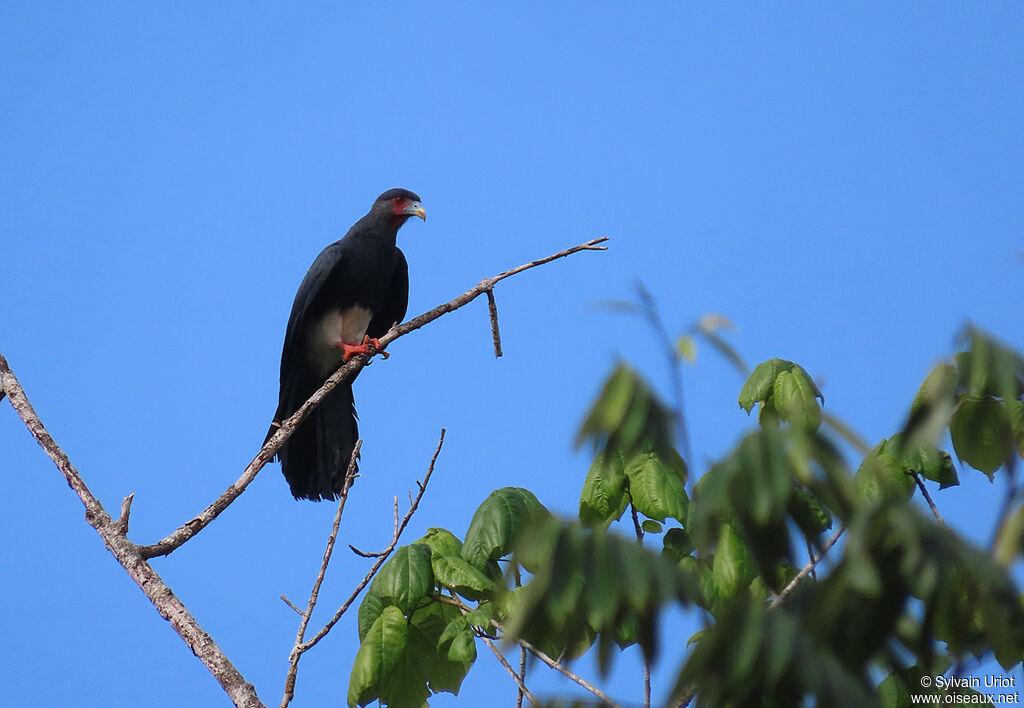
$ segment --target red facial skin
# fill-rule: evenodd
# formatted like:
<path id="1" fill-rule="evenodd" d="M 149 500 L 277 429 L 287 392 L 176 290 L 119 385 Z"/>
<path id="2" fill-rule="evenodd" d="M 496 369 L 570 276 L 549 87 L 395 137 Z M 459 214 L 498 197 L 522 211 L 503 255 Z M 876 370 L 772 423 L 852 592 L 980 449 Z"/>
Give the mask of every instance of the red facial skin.
<path id="1" fill-rule="evenodd" d="M 392 199 L 393 204 L 392 213 L 397 216 L 409 216 L 403 212 L 409 202 L 404 198 L 399 196 Z"/>

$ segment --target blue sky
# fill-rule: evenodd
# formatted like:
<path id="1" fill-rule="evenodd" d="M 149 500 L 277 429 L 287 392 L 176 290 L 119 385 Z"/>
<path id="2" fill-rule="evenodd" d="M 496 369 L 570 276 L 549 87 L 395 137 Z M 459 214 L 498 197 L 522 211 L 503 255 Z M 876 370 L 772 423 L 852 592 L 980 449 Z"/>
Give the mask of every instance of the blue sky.
<path id="1" fill-rule="evenodd" d="M 363 470 L 343 521 L 343 541 L 368 550 L 387 545 L 392 501 L 422 476 L 442 425 L 449 437 L 408 541 L 435 525 L 463 534 L 475 506 L 495 487 L 525 485 L 552 509 L 571 515 L 589 459 L 570 445 L 577 425 L 616 356 L 628 358 L 661 386 L 667 381 L 659 351 L 644 324 L 594 306 L 646 283 L 674 332 L 708 312 L 723 312 L 738 325 L 732 340 L 751 364 L 776 355 L 798 361 L 823 382 L 827 405 L 874 441 L 895 431 L 918 384 L 969 318 L 1023 349 L 1024 194 L 1024 8 L 1014 2 L 865 4 L 525 3 L 502 7 L 304 3 L 4 3 L 0 11 L 0 223 L 3 263 L 0 345 L 47 425 L 109 509 L 134 490 L 133 540 L 147 543 L 166 534 L 224 490 L 257 451 L 276 404 L 279 348 L 295 288 L 318 250 L 344 233 L 383 189 L 400 185 L 419 192 L 430 217 L 399 234 L 412 274 L 410 314 L 418 313 L 505 269 L 600 235 L 613 238 L 608 253 L 577 255 L 506 281 L 497 290 L 506 357 L 494 360 L 483 301 L 394 344 L 392 359 L 372 365 L 355 386 L 363 439 Z M 220 689 L 117 566 L 82 519 L 82 507 L 6 405 L 0 414 L 6 569 L 0 591 L 6 695 L 18 706 L 222 705 Z M 269 704 L 278 701 L 297 619 L 277 597 L 305 598 L 334 512 L 332 506 L 293 502 L 275 464 L 213 526 L 156 567 Z M 685 379 L 696 466 L 727 451 L 750 422 L 735 403 L 742 380 L 704 349 Z M 302 661 L 296 707 L 342 701 L 356 644 L 354 615 Z M 945 517 L 974 539 L 987 541 L 1001 488 L 967 468 L 962 487 L 937 495 Z M 513 700 L 511 682 L 482 651 L 459 704 Z M 344 551 L 332 568 L 320 598 L 328 616 L 366 566 Z M 625 655 L 608 689 L 623 700 L 639 695 L 636 661 Z M 562 690 L 537 667 L 537 693 Z"/>

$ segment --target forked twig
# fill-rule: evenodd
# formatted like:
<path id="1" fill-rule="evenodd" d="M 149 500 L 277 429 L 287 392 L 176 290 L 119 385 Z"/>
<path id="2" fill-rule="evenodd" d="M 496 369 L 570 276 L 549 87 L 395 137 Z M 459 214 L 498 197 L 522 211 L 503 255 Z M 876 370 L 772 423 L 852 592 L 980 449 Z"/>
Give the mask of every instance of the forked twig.
<path id="1" fill-rule="evenodd" d="M 422 483 L 418 483 L 419 491 L 408 511 L 396 527 L 390 544 L 377 559 L 349 596 L 328 622 L 311 638 L 296 647 L 295 662 L 304 653 L 313 647 L 330 632 L 366 586 L 372 581 L 378 571 L 394 550 L 409 521 L 416 510 L 426 490 L 444 441 L 446 431 L 442 428 L 439 440 Z"/>
<path id="2" fill-rule="evenodd" d="M 825 556 L 830 549 L 837 543 L 839 539 L 846 530 L 846 525 L 840 525 L 836 532 L 825 544 L 818 555 L 810 560 L 770 603 L 770 607 L 777 607 L 783 600 L 799 583 L 803 578 L 810 574 Z"/>
<path id="3" fill-rule="evenodd" d="M 345 507 L 349 491 L 356 475 L 357 463 L 363 440 L 357 440 L 351 454 L 332 527 L 325 549 L 320 568 L 309 597 L 306 610 L 300 612 L 301 618 L 294 645 L 289 657 L 289 667 L 286 677 L 285 688 L 281 708 L 285 708 L 294 696 L 294 691 L 300 653 L 299 648 L 302 644 L 313 611 L 318 601 L 319 592 L 329 564 L 340 527 L 341 518 Z M 294 609 L 296 609 L 282 594 L 282 598 Z"/>
<path id="4" fill-rule="evenodd" d="M 600 700 L 602 704 L 614 708 L 623 708 L 610 698 L 605 693 L 585 679 L 574 673 L 558 660 L 551 657 L 524 639 L 508 637 L 502 624 L 492 618 L 489 623 L 504 634 L 504 638 L 510 639 L 535 656 L 543 663 L 560 673 L 564 676 L 591 693 Z M 466 615 L 473 610 L 457 597 L 450 597 L 443 595 L 433 595 L 434 600 L 457 607 Z"/>

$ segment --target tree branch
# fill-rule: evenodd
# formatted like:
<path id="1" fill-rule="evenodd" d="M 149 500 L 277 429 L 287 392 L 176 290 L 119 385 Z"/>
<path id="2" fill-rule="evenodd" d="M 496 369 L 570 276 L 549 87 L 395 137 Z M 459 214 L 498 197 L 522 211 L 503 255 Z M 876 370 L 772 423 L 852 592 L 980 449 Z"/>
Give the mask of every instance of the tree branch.
<path id="1" fill-rule="evenodd" d="M 771 602 L 770 607 L 777 607 L 783 600 L 799 583 L 802 579 L 811 573 L 824 557 L 831 548 L 837 543 L 839 539 L 846 530 L 845 525 L 840 525 L 832 537 L 826 542 L 818 556 L 811 559 Z"/>
<path id="2" fill-rule="evenodd" d="M 488 300 L 489 313 L 491 325 L 492 337 L 494 347 L 495 357 L 499 358 L 503 355 L 501 343 L 496 300 L 492 289 L 488 289 L 486 293 Z"/>
<path id="3" fill-rule="evenodd" d="M 107 548 L 152 603 L 158 612 L 172 627 L 217 680 L 235 705 L 241 708 L 264 708 L 252 684 L 247 682 L 214 641 L 202 628 L 180 600 L 141 555 L 137 546 L 125 537 L 132 496 L 128 496 L 123 503 L 119 520 L 113 520 L 93 494 L 67 456 L 46 430 L 4 357 L 0 353 L 0 390 L 6 395 L 15 411 L 25 424 L 29 431 L 63 475 L 67 483 L 84 504 L 86 522 L 94 528 Z"/>
<path id="4" fill-rule="evenodd" d="M 492 618 L 489 623 L 504 634 L 503 638 L 512 640 L 528 651 L 548 666 L 557 671 L 597 697 L 605 705 L 614 708 L 623 708 L 614 701 L 598 688 L 573 672 L 560 662 L 540 650 L 524 639 L 510 637 L 506 632 L 502 624 Z M 441 595 L 434 595 L 432 599 L 459 608 L 465 615 L 472 611 L 467 605 L 458 598 Z"/>
<path id="5" fill-rule="evenodd" d="M 280 708 L 286 708 L 294 696 L 294 691 L 300 654 L 298 649 L 302 644 L 313 611 L 317 603 L 319 592 L 329 564 L 340 527 L 341 519 L 352 483 L 356 475 L 357 463 L 363 440 L 357 440 L 352 452 L 341 492 L 338 506 L 324 552 L 321 565 L 309 597 L 306 610 L 300 612 L 301 619 L 294 644 L 289 656 L 289 667 L 286 677 L 285 690 Z"/>
<path id="6" fill-rule="evenodd" d="M 391 542 L 387 548 L 383 551 L 357 586 L 331 619 L 314 637 L 298 646 L 296 659 L 318 643 L 336 624 L 362 591 L 370 582 L 395 548 L 410 519 L 417 509 L 431 477 L 445 438 L 446 430 L 442 428 L 439 440 L 422 483 L 417 481 L 419 490 L 403 520 L 396 525 Z"/>
<path id="7" fill-rule="evenodd" d="M 331 375 L 317 391 L 290 417 L 284 421 L 234 483 L 204 510 L 170 534 L 156 543 L 139 547 L 140 555 L 146 559 L 169 554 L 193 537 L 210 523 L 240 495 L 292 434 L 297 426 L 319 402 L 339 384 L 352 380 L 378 351 L 372 348 L 370 354 L 358 354 Z M 444 315 L 465 306 L 482 294 L 492 290 L 498 282 L 524 271 L 581 251 L 602 251 L 608 248 L 599 244 L 609 241 L 607 237 L 601 237 L 484 279 L 476 286 L 457 297 L 389 330 L 380 340 L 381 350 L 397 339 L 426 325 Z"/>
<path id="8" fill-rule="evenodd" d="M 481 632 L 477 634 L 491 650 L 513 679 L 518 688 L 517 706 L 521 706 L 522 697 L 525 696 L 531 705 L 535 705 L 536 701 L 531 693 L 527 688 L 522 678 L 513 668 L 509 663 L 506 658 L 490 638 Z"/>
<path id="9" fill-rule="evenodd" d="M 919 473 L 913 470 L 911 473 L 917 485 L 928 505 L 931 511 L 940 524 L 945 525 L 944 520 L 931 496 L 928 491 Z"/>

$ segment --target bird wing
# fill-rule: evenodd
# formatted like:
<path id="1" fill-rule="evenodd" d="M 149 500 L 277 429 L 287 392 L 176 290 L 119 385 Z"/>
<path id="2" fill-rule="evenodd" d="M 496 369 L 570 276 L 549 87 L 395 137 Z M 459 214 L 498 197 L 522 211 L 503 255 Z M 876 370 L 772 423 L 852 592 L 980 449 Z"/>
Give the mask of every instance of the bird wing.
<path id="1" fill-rule="evenodd" d="M 394 268 L 390 278 L 388 291 L 384 300 L 383 307 L 375 313 L 368 327 L 368 334 L 372 337 L 381 337 L 388 331 L 393 324 L 401 323 L 404 319 L 407 311 L 409 291 L 409 278 L 407 261 L 402 251 L 396 247 L 395 254 Z"/>
<path id="2" fill-rule="evenodd" d="M 344 251 L 339 240 L 327 247 L 319 254 L 310 267 L 296 292 L 286 330 L 284 349 L 286 356 L 282 357 L 282 377 L 285 371 L 286 358 L 289 364 L 304 346 L 302 334 L 305 322 L 314 309 L 314 304 L 321 290 L 332 274 L 344 261 Z"/>

